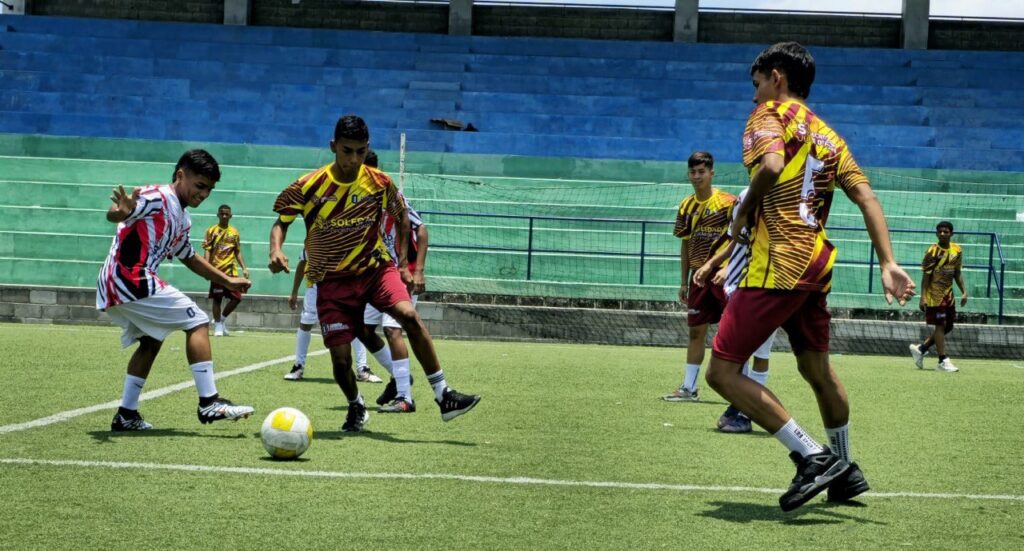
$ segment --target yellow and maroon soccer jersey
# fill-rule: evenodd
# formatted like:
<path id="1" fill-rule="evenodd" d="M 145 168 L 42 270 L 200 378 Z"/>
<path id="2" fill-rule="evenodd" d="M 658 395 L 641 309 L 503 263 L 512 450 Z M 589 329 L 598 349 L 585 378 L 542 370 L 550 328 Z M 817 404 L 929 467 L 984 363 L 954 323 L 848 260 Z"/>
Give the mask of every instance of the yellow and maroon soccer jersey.
<path id="1" fill-rule="evenodd" d="M 340 183 L 331 173 L 330 164 L 300 178 L 280 193 L 273 208 L 283 223 L 290 223 L 298 216 L 302 215 L 307 231 L 305 246 L 307 256 L 306 277 L 311 283 L 318 283 L 326 279 L 354 276 L 390 263 L 392 259 L 381 235 L 381 223 L 384 209 L 398 220 L 405 214 L 405 205 L 390 177 L 378 170 L 364 165 L 353 183 Z"/>
<path id="2" fill-rule="evenodd" d="M 694 194 L 683 200 L 679 207 L 673 232 L 674 236 L 688 241 L 688 255 L 689 265 L 692 270 L 697 270 L 716 252 L 722 236 L 727 232 L 732 218 L 732 209 L 737 197 L 715 188 L 710 198 L 704 201 L 699 201 Z"/>
<path id="3" fill-rule="evenodd" d="M 954 243 L 950 243 L 948 248 L 943 248 L 938 244 L 934 244 L 927 250 L 922 263 L 922 272 L 931 275 L 930 285 L 924 291 L 925 302 L 927 307 L 950 306 L 954 305 L 952 287 L 954 280 L 962 268 L 962 250 L 960 246 Z"/>
<path id="4" fill-rule="evenodd" d="M 846 192 L 868 181 L 854 159 L 844 140 L 806 106 L 795 100 L 783 102 L 770 101 L 757 106 L 749 117 L 743 137 L 743 161 L 751 176 L 758 170 L 765 155 L 781 155 L 784 160 L 784 168 L 778 180 L 766 193 L 757 210 L 756 221 L 751 238 L 750 261 L 740 287 L 829 292 L 831 285 L 831 273 L 837 250 L 827 239 L 825 227 L 836 183 Z"/>
<path id="5" fill-rule="evenodd" d="M 217 225 L 212 225 L 206 232 L 202 246 L 204 250 L 212 251 L 212 265 L 227 275 L 232 276 L 237 276 L 237 258 L 240 251 L 240 235 L 237 229 L 231 225 L 224 229 Z"/>

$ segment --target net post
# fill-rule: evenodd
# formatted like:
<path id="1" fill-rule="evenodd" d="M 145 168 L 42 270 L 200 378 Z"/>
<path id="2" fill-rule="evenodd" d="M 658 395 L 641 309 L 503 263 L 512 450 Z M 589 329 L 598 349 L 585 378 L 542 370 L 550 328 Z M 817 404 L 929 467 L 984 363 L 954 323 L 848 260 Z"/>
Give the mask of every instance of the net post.
<path id="1" fill-rule="evenodd" d="M 640 256 L 639 277 L 639 284 L 644 285 L 644 274 L 645 252 L 646 222 L 642 220 L 641 225 Z"/>
<path id="2" fill-rule="evenodd" d="M 526 277 L 527 281 L 531 280 L 532 270 L 532 252 L 534 232 L 534 217 L 530 216 L 529 219 L 528 240 L 527 253 L 527 275 Z"/>
<path id="3" fill-rule="evenodd" d="M 399 169 L 399 191 L 404 194 L 405 159 L 406 151 L 406 135 L 403 131 L 400 135 Z"/>

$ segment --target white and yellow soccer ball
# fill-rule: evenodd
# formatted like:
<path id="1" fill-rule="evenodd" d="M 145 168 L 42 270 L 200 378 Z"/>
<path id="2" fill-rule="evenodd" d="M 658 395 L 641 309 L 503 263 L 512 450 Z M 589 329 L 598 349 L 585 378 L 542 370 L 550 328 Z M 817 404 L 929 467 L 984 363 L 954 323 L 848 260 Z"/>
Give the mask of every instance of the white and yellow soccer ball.
<path id="1" fill-rule="evenodd" d="M 283 407 L 275 410 L 269 414 L 263 423 L 261 430 L 261 437 L 264 448 L 274 459 L 296 459 L 306 451 L 312 442 L 314 431 L 311 423 L 306 415 L 297 409 L 289 407 Z"/>

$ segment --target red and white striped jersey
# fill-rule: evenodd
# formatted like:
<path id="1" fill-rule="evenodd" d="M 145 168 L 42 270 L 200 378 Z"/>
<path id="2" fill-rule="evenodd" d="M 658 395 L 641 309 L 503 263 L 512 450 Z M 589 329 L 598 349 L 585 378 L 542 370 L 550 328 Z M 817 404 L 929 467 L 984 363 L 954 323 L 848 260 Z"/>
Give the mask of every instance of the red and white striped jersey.
<path id="1" fill-rule="evenodd" d="M 98 276 L 96 302 L 97 309 L 104 310 L 113 306 L 149 297 L 167 284 L 156 274 L 160 263 L 171 256 L 184 260 L 193 257 L 196 253 L 189 240 L 191 219 L 170 185 L 151 185 L 143 187 L 134 210 L 126 219 L 118 224 L 108 256 Z"/>
<path id="2" fill-rule="evenodd" d="M 407 254 L 408 266 L 412 274 L 417 270 L 418 249 L 417 230 L 423 223 L 419 213 L 414 210 L 405 197 L 404 194 L 400 194 L 407 210 L 410 222 L 410 234 Z M 393 260 L 397 263 L 398 257 L 396 249 L 396 240 L 398 225 L 394 217 L 385 211 L 384 216 L 384 222 L 381 229 L 385 244 Z"/>

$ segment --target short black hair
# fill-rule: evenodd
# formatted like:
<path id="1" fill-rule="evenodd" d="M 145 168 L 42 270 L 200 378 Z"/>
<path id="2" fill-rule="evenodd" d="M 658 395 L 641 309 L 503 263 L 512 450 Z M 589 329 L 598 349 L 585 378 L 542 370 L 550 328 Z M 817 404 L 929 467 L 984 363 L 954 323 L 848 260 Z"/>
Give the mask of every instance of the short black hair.
<path id="1" fill-rule="evenodd" d="M 368 128 L 365 122 L 361 117 L 354 115 L 346 115 L 339 118 L 336 124 L 334 132 L 334 140 L 347 139 L 358 141 L 369 141 L 369 133 Z"/>
<path id="2" fill-rule="evenodd" d="M 952 223 L 948 221 L 941 221 L 937 224 L 936 228 L 936 232 L 942 228 L 947 228 L 950 232 L 951 234 L 954 233 L 954 228 Z"/>
<path id="3" fill-rule="evenodd" d="M 218 207 L 218 212 L 223 209 L 232 210 L 230 206 L 226 204 L 223 204 Z"/>
<path id="4" fill-rule="evenodd" d="M 700 164 L 706 165 L 706 168 L 713 169 L 714 165 L 714 159 L 711 153 L 703 151 L 696 151 L 688 158 L 688 168 L 693 168 Z"/>
<path id="5" fill-rule="evenodd" d="M 201 149 L 193 149 L 185 152 L 179 159 L 172 174 L 172 182 L 176 174 L 179 169 L 184 169 L 198 175 L 206 177 L 215 183 L 219 181 L 221 177 L 218 163 L 214 157 L 206 151 Z"/>
<path id="6" fill-rule="evenodd" d="M 377 153 L 373 149 L 369 149 L 367 153 L 363 164 L 375 168 L 379 168 L 379 161 Z"/>
<path id="7" fill-rule="evenodd" d="M 760 72 L 766 75 L 770 74 L 772 70 L 778 70 L 786 75 L 791 93 L 801 98 L 808 99 L 815 76 L 815 60 L 808 50 L 798 43 L 790 41 L 777 43 L 767 48 L 760 53 L 751 65 L 750 74 Z"/>

